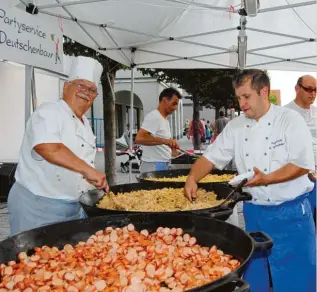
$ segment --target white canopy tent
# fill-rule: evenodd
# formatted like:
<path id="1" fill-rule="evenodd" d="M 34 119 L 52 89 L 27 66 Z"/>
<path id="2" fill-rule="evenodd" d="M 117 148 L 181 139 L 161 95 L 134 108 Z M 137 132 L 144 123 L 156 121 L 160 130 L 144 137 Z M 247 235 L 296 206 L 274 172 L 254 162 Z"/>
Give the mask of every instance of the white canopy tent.
<path id="1" fill-rule="evenodd" d="M 284 70 L 315 71 L 316 59 L 315 35 L 316 31 L 316 1 L 292 0 L 261 0 L 259 11 L 255 17 L 239 15 L 242 0 L 199 0 L 80 0 L 37 0 L 36 9 L 30 11 L 38 12 L 38 17 L 43 17 L 54 25 L 61 25 L 65 34 L 75 40 L 104 54 L 120 63 L 129 66 L 133 63 L 138 67 L 165 68 L 220 68 L 237 67 L 238 63 L 234 55 L 238 55 L 238 35 L 242 39 L 239 49 L 242 61 L 244 44 L 247 40 L 246 63 L 239 66 Z M 19 0 L 27 5 L 30 0 Z M 256 0 L 247 0 L 247 2 L 256 2 Z"/>
<path id="2" fill-rule="evenodd" d="M 157 68 L 176 68 L 180 69 L 191 68 L 254 68 L 301 71 L 316 71 L 316 1 L 294 0 L 239 0 L 126 0 L 15 0 L 22 3 L 39 18 L 43 18 L 52 25 L 59 25 L 65 35 L 131 68 L 131 110 L 133 106 L 133 86 L 134 68 L 138 67 Z M 244 9 L 245 2 L 250 4 L 260 2 L 260 8 L 254 13 L 253 17 L 247 16 Z M 133 115 L 130 115 L 130 125 L 133 126 Z M 36 6 L 31 5 L 27 2 L 34 2 Z"/>

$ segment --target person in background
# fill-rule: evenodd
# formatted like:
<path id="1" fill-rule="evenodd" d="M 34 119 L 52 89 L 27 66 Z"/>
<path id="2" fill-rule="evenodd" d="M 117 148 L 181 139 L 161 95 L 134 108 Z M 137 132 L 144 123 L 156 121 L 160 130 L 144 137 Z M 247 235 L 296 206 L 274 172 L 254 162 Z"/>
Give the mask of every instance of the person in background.
<path id="1" fill-rule="evenodd" d="M 140 170 L 141 173 L 153 171 L 167 170 L 169 166 L 172 156 L 177 156 L 180 152 L 176 150 L 179 148 L 179 143 L 171 137 L 170 125 L 167 118 L 178 108 L 179 101 L 182 97 L 178 90 L 171 88 L 166 88 L 159 94 L 159 103 L 158 108 L 147 114 L 140 129 L 137 134 L 135 142 L 140 145 L 143 145 L 143 152 Z"/>
<path id="2" fill-rule="evenodd" d="M 202 149 L 202 143 L 204 143 L 205 139 L 205 128 L 201 120 L 199 120 L 198 125 L 198 133 L 199 137 L 198 138 L 199 148 Z M 193 148 L 193 150 L 195 146 L 194 135 L 194 120 L 192 120 L 190 124 L 189 130 L 188 133 L 187 138 L 192 140 Z"/>
<path id="3" fill-rule="evenodd" d="M 211 129 L 209 120 L 207 120 L 207 122 L 205 126 L 205 131 L 206 141 L 209 145 L 210 144 L 211 136 Z"/>
<path id="4" fill-rule="evenodd" d="M 292 110 L 271 104 L 269 100 L 270 81 L 265 71 L 251 69 L 241 71 L 235 78 L 233 83 L 240 107 L 244 114 L 230 121 L 213 144 L 208 147 L 203 157 L 198 159 L 192 168 L 186 182 L 184 190 L 186 196 L 192 201 L 197 195 L 197 182 L 207 175 L 213 168 L 223 169 L 230 160 L 235 159 L 236 166 L 239 174 L 251 174 L 251 178 L 242 190 L 251 193 L 253 200 L 244 203 L 243 211 L 246 225 L 246 231 L 263 231 L 273 239 L 273 248 L 269 253 L 260 251 L 255 253 L 246 268 L 243 277 L 249 283 L 251 288 L 250 292 L 270 292 L 269 268 L 271 272 L 273 292 L 309 292 L 316 291 L 316 240 L 315 229 L 310 204 L 307 197 L 313 186 L 307 175 L 310 170 L 314 170 L 314 157 L 310 132 L 301 115 Z"/>
<path id="5" fill-rule="evenodd" d="M 312 141 L 314 153 L 315 161 L 314 159 L 315 167 L 315 171 L 310 173 L 309 172 L 309 177 L 314 183 L 314 188 L 311 192 L 308 198 L 311 204 L 314 216 L 315 222 L 316 225 L 316 179 L 317 157 L 317 140 L 316 136 L 317 128 L 317 106 L 313 105 L 316 99 L 316 78 L 310 75 L 306 75 L 299 78 L 295 87 L 296 95 L 295 100 L 284 106 L 290 109 L 294 110 L 301 114 L 310 130 L 312 137 Z"/>
<path id="6" fill-rule="evenodd" d="M 215 140 L 223 130 L 229 121 L 229 119 L 228 119 L 224 116 L 224 112 L 222 111 L 219 112 L 219 117 L 220 118 L 216 119 L 215 124 Z"/>
<path id="7" fill-rule="evenodd" d="M 203 126 L 204 129 L 206 124 L 204 117 L 201 121 L 201 122 Z"/>
<path id="8" fill-rule="evenodd" d="M 102 189 L 109 190 L 106 175 L 95 169 L 94 164 L 96 152 L 95 138 L 88 120 L 84 115 L 91 106 L 97 95 L 97 86 L 103 69 L 100 63 L 93 59 L 84 57 L 74 58 L 69 76 L 69 81 L 64 83 L 63 98 L 56 102 L 44 103 L 36 110 L 28 121 L 23 139 L 17 168 L 15 176 L 16 181 L 10 191 L 8 199 L 8 210 L 11 235 L 34 228 L 58 222 L 85 218 L 86 216 L 79 202 L 79 197 L 85 192 L 96 187 Z"/>

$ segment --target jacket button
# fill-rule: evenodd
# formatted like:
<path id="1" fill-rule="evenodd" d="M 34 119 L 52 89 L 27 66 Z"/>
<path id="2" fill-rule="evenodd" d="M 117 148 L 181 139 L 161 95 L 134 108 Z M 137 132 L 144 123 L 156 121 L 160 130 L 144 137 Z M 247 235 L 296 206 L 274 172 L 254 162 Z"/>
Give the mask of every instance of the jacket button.
<path id="1" fill-rule="evenodd" d="M 246 156 L 249 156 L 249 154 L 246 154 Z"/>
<path id="2" fill-rule="evenodd" d="M 94 162 L 95 161 L 91 161 L 92 165 Z"/>
<path id="3" fill-rule="evenodd" d="M 251 169 L 248 169 L 248 172 L 251 172 Z"/>
<path id="4" fill-rule="evenodd" d="M 265 167 L 264 171 L 266 172 L 267 170 Z"/>
<path id="5" fill-rule="evenodd" d="M 264 153 L 265 157 L 267 154 L 268 153 Z"/>
<path id="6" fill-rule="evenodd" d="M 268 197 L 267 201 L 270 202 L 270 199 Z"/>
<path id="7" fill-rule="evenodd" d="M 248 128 L 251 126 L 247 125 L 247 129 Z"/>
<path id="8" fill-rule="evenodd" d="M 246 141 L 248 141 L 247 137 L 245 140 Z"/>
<path id="9" fill-rule="evenodd" d="M 272 123 L 268 123 L 269 127 L 271 124 Z"/>
<path id="10" fill-rule="evenodd" d="M 266 140 L 268 140 L 268 137 L 266 137 Z"/>
<path id="11" fill-rule="evenodd" d="M 80 145 L 83 147 L 84 147 L 84 144 Z"/>

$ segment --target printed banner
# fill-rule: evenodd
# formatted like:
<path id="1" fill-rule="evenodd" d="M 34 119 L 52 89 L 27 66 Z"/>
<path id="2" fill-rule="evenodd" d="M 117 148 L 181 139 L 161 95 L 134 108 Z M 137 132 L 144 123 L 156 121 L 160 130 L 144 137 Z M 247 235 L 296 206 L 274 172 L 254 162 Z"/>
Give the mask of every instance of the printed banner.
<path id="1" fill-rule="evenodd" d="M 51 70 L 57 72 L 63 72 L 63 35 L 58 25 L 58 21 L 56 21 L 56 27 L 51 27 L 36 15 L 32 15 L 17 8 L 13 7 L 9 7 L 6 1 L 0 1 L 0 59 L 11 61 L 23 64 L 31 65 L 42 68 Z"/>

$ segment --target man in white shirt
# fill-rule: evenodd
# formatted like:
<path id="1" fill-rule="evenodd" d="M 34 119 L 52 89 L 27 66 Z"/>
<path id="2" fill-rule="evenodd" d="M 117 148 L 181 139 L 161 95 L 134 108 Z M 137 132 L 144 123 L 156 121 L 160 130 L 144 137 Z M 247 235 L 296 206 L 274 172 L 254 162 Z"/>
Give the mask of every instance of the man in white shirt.
<path id="1" fill-rule="evenodd" d="M 269 78 L 264 71 L 252 69 L 243 71 L 236 76 L 234 86 L 240 107 L 244 114 L 230 121 L 213 144 L 209 146 L 205 154 L 193 166 L 185 186 L 185 195 L 191 200 L 197 197 L 197 182 L 210 172 L 213 167 L 222 169 L 234 158 L 239 174 L 251 174 L 251 178 L 246 185 L 244 191 L 251 193 L 253 197 L 252 201 L 244 203 L 243 209 L 247 231 L 263 231 L 273 238 L 274 245 L 270 253 L 258 252 L 254 255 L 247 267 L 244 277 L 251 287 L 251 292 L 270 292 L 268 268 L 270 268 L 274 292 L 308 292 L 316 290 L 316 246 L 315 231 L 310 204 L 307 198 L 313 186 L 307 175 L 310 170 L 314 169 L 312 144 L 310 132 L 301 116 L 296 112 L 288 109 L 270 104 L 269 100 L 270 84 Z"/>
<path id="2" fill-rule="evenodd" d="M 23 140 L 16 175 L 16 182 L 11 189 L 8 198 L 8 206 L 11 235 L 27 230 L 57 222 L 86 218 L 85 214 L 79 203 L 79 198 L 81 194 L 95 187 L 102 189 L 108 189 L 106 175 L 94 169 L 94 162 L 96 151 L 95 138 L 88 121 L 84 114 L 91 106 L 97 95 L 97 82 L 99 82 L 102 71 L 102 65 L 92 58 L 79 57 L 74 59 L 69 76 L 69 82 L 64 83 L 63 98 L 57 102 L 43 104 L 36 110 L 28 121 Z"/>
<path id="3" fill-rule="evenodd" d="M 296 98 L 291 102 L 284 107 L 286 107 L 294 110 L 300 113 L 305 120 L 307 125 L 310 130 L 312 137 L 313 148 L 315 160 L 315 173 L 317 167 L 317 136 L 316 138 L 317 130 L 317 108 L 314 104 L 316 97 L 316 78 L 310 75 L 306 75 L 299 78 L 295 87 L 296 94 Z M 315 219 L 316 221 L 316 179 L 315 174 L 311 173 L 309 175 L 310 179 L 314 182 L 314 188 L 311 192 L 308 198 L 311 204 Z"/>
<path id="4" fill-rule="evenodd" d="M 173 155 L 177 155 L 177 150 L 179 146 L 178 142 L 171 137 L 171 134 L 169 122 L 167 118 L 178 108 L 179 101 L 182 97 L 178 90 L 171 88 L 165 88 L 160 94 L 158 108 L 152 111 L 146 116 L 140 129 L 137 134 L 135 142 L 138 144 L 143 145 L 143 149 L 142 160 L 140 169 L 141 173 L 153 171 L 167 170 L 171 159 Z"/>

